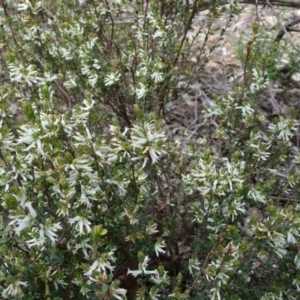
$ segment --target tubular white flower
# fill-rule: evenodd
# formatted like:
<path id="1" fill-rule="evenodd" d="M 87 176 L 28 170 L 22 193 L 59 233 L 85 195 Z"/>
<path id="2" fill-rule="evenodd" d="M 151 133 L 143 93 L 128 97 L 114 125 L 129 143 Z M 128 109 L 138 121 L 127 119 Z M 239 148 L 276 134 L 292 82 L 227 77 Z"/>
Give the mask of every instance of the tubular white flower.
<path id="1" fill-rule="evenodd" d="M 26 242 L 30 249 L 31 248 L 37 246 L 37 247 L 41 247 L 45 244 L 46 240 L 44 235 L 44 231 L 45 230 L 41 229 L 39 231 L 39 238 L 34 238 L 30 240 L 26 241 Z"/>
<path id="2" fill-rule="evenodd" d="M 28 284 L 27 282 L 18 280 L 8 286 L 7 288 L 2 291 L 2 296 L 5 298 L 18 297 L 16 296 L 20 297 L 23 295 L 22 288 L 22 287 L 26 287 Z"/>
<path id="3" fill-rule="evenodd" d="M 139 99 L 143 98 L 146 94 L 147 93 L 147 89 L 145 85 L 141 83 L 139 83 L 140 88 L 136 88 L 135 91 L 137 98 Z"/>
<path id="4" fill-rule="evenodd" d="M 152 274 L 156 274 L 157 271 L 155 270 L 146 270 L 147 267 L 150 260 L 151 259 L 147 256 L 145 256 L 143 263 L 140 263 L 138 267 L 140 268 L 137 270 L 132 270 L 128 269 L 127 274 L 136 277 L 141 274 L 146 274 L 144 275 Z"/>
<path id="5" fill-rule="evenodd" d="M 194 273 L 193 269 L 195 269 L 197 271 L 201 270 L 200 269 L 200 263 L 198 259 L 196 258 L 190 258 L 188 263 L 189 273 L 192 274 Z"/>
<path id="6" fill-rule="evenodd" d="M 154 39 L 162 37 L 166 34 L 165 33 L 163 30 L 158 30 L 160 29 L 156 30 L 154 34 L 152 36 Z"/>
<path id="7" fill-rule="evenodd" d="M 83 274 L 87 276 L 90 277 L 91 277 L 94 271 L 102 273 L 106 273 L 106 269 L 108 269 L 112 272 L 113 271 L 115 267 L 111 265 L 111 263 L 107 260 L 105 260 L 101 257 L 99 258 L 93 262 L 93 263 L 90 267 L 88 271 Z"/>
<path id="8" fill-rule="evenodd" d="M 293 131 L 294 133 L 297 129 L 297 122 L 293 120 L 282 118 L 284 117 L 280 116 L 278 121 L 276 124 L 272 123 L 270 124 L 268 129 L 270 130 L 277 139 L 284 141 L 289 141 L 289 139 L 294 135 Z"/>
<path id="9" fill-rule="evenodd" d="M 130 268 L 127 272 L 128 275 L 132 275 L 133 277 L 137 277 L 138 275 L 143 274 L 143 271 L 141 270 L 130 270 Z"/>
<path id="10" fill-rule="evenodd" d="M 246 211 L 244 207 L 245 205 L 246 204 L 239 201 L 242 199 L 235 199 L 230 203 L 226 203 L 224 207 L 223 208 L 223 213 L 225 217 L 230 218 L 231 218 L 231 221 L 234 221 L 236 216 L 237 216 L 240 214 L 245 214 Z"/>
<path id="11" fill-rule="evenodd" d="M 111 73 L 107 75 L 106 76 L 104 80 L 104 82 L 106 86 L 110 86 L 118 82 L 121 76 L 118 72 L 118 71 L 114 73 Z"/>
<path id="12" fill-rule="evenodd" d="M 300 251 L 299 253 L 295 255 L 294 262 L 295 265 L 297 269 L 300 269 Z"/>
<path id="13" fill-rule="evenodd" d="M 18 236 L 21 232 L 22 231 L 31 225 L 31 220 L 30 216 L 26 215 L 23 219 L 19 218 L 10 217 L 15 219 L 9 223 L 9 225 L 13 225 L 17 224 L 17 226 L 14 230 Z"/>
<path id="14" fill-rule="evenodd" d="M 266 201 L 265 197 L 258 191 L 253 188 L 248 192 L 248 196 L 252 198 L 255 201 L 262 202 L 260 203 L 265 203 Z"/>
<path id="15" fill-rule="evenodd" d="M 75 228 L 78 232 L 79 230 L 79 235 L 83 235 L 87 233 L 84 232 L 84 226 L 88 234 L 89 233 L 91 232 L 91 226 L 90 228 L 91 223 L 87 218 L 79 216 L 77 216 L 73 218 L 70 218 L 68 222 L 72 225 L 72 224 L 76 223 Z"/>
<path id="16" fill-rule="evenodd" d="M 159 157 L 161 154 L 161 152 L 157 150 L 150 147 L 147 147 L 143 152 L 144 154 L 149 153 L 150 156 L 152 161 L 152 164 L 154 164 L 158 161 Z"/>
<path id="17" fill-rule="evenodd" d="M 154 248 L 157 256 L 159 256 L 159 253 L 165 253 L 165 250 L 162 249 L 166 247 L 165 241 L 164 241 L 160 239 L 158 239 L 158 240 L 155 244 Z"/>
<path id="18" fill-rule="evenodd" d="M 146 233 L 150 234 L 150 235 L 154 234 L 158 232 L 157 228 L 157 224 L 153 223 L 155 224 L 149 224 L 146 228 Z"/>
<path id="19" fill-rule="evenodd" d="M 12 64 L 9 64 L 8 67 L 10 71 L 10 73 L 9 73 L 11 81 L 16 82 L 25 82 L 30 86 L 38 82 L 37 72 L 34 65 L 29 65 L 27 68 L 22 65 L 16 66 Z"/>
<path id="20" fill-rule="evenodd" d="M 139 223 L 139 221 L 136 217 L 135 214 L 137 210 L 137 209 L 136 207 L 133 211 L 129 211 L 125 208 L 124 207 L 124 212 L 119 216 L 125 216 L 129 219 L 129 223 L 133 225 Z"/>
<path id="21" fill-rule="evenodd" d="M 165 153 L 162 146 L 159 144 L 167 140 L 164 132 L 160 133 L 156 132 L 154 125 L 151 121 L 150 123 L 144 123 L 143 126 L 135 125 L 133 127 L 131 136 L 133 149 L 134 148 L 142 149 L 142 153 L 143 155 L 137 158 L 133 158 L 133 160 L 144 159 L 143 168 L 147 162 L 150 156 L 153 165 L 159 160 L 161 155 Z"/>
<path id="22" fill-rule="evenodd" d="M 0 132 L 0 137 L 1 149 L 6 150 L 14 151 L 14 150 L 13 146 L 15 145 L 13 135 L 9 130 L 6 134 Z M 4 119 L 0 120 L 0 129 L 2 128 L 3 124 L 3 120 Z"/>
<path id="23" fill-rule="evenodd" d="M 81 243 L 79 243 L 75 244 L 75 246 L 73 250 L 73 253 L 76 253 L 80 248 L 84 254 L 85 258 L 88 258 L 89 257 L 88 252 L 87 254 L 88 249 L 93 249 L 93 248 L 89 243 L 88 245 L 89 239 L 84 239 L 86 240 L 81 241 Z"/>
<path id="24" fill-rule="evenodd" d="M 42 140 L 44 137 L 42 133 L 39 128 L 26 125 L 22 125 L 21 127 L 20 125 L 20 130 L 19 134 L 20 136 L 17 141 L 17 144 L 23 144 L 23 143 L 28 145 L 29 146 L 23 150 L 27 151 L 33 148 L 36 148 L 38 153 L 44 157 L 45 153 L 43 149 L 43 144 Z"/>
<path id="25" fill-rule="evenodd" d="M 32 206 L 32 202 L 27 202 L 24 206 L 28 208 L 29 211 L 32 218 L 36 218 L 37 214 L 35 210 L 34 210 Z"/>
<path id="26" fill-rule="evenodd" d="M 155 83 L 158 83 L 163 81 L 163 76 L 162 78 L 163 73 L 159 72 L 155 71 L 157 72 L 153 72 L 151 75 L 152 80 L 153 79 Z"/>
<path id="27" fill-rule="evenodd" d="M 30 7 L 32 7 L 30 2 L 29 1 L 25 1 L 28 2 L 23 4 L 18 4 L 17 11 L 24 11 L 28 9 Z"/>
<path id="28" fill-rule="evenodd" d="M 46 235 L 50 239 L 52 243 L 56 242 L 57 238 L 57 231 L 62 229 L 62 225 L 61 227 L 60 223 L 57 223 L 53 224 L 46 224 L 44 227 L 44 231 Z"/>
<path id="29" fill-rule="evenodd" d="M 113 290 L 113 294 L 112 296 L 117 299 L 122 300 L 125 298 L 121 297 L 120 298 L 120 294 L 122 296 L 125 296 L 127 292 L 127 290 L 122 288 L 118 288 Z"/>
<path id="30" fill-rule="evenodd" d="M 149 281 L 157 285 L 162 284 L 160 283 L 169 284 L 169 277 L 167 275 L 168 272 L 166 271 L 164 271 L 164 273 L 162 277 L 160 275 L 158 271 L 156 269 L 155 272 L 150 278 Z"/>
<path id="31" fill-rule="evenodd" d="M 29 240 L 26 242 L 30 248 L 36 246 L 40 247 L 44 245 L 46 241 L 46 235 L 51 241 L 53 245 L 57 240 L 57 230 L 63 229 L 62 228 L 62 226 L 58 223 L 54 223 L 56 224 L 45 224 L 47 225 L 40 224 L 40 228 L 38 231 L 38 236 L 34 237 L 33 239 Z M 36 227 L 33 231 L 33 235 L 35 231 L 36 232 L 37 232 L 37 228 Z"/>

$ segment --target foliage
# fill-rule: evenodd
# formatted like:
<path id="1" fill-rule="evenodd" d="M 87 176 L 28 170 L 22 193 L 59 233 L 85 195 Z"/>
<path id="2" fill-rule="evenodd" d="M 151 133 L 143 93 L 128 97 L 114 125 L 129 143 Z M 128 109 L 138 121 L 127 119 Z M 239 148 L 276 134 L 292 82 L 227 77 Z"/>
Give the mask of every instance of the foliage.
<path id="1" fill-rule="evenodd" d="M 188 85 L 177 88 L 182 76 L 192 78 L 206 55 L 206 43 L 215 19 L 221 15 L 238 13 L 242 8 L 236 3 L 223 8 L 211 3 L 197 65 L 189 64 L 190 50 L 204 26 L 191 38 L 187 35 L 198 12 L 206 7 L 201 1 L 81 1 L 77 5 L 72 1 L 12 1 L 1 1 L 1 57 L 2 71 L 0 135 L 0 193 L 1 207 L 0 282 L 1 298 L 9 299 L 126 299 L 147 299 L 298 299 L 300 291 L 300 239 L 299 170 L 300 156 L 293 151 L 291 140 L 298 127 L 296 109 L 270 121 L 259 110 L 259 95 L 268 82 L 269 57 L 261 56 L 252 60 L 257 38 L 256 24 L 247 44 L 244 63 L 246 69 L 251 64 L 251 77 L 242 84 L 234 86 L 231 93 L 215 101 L 204 110 L 207 135 L 195 143 L 182 144 L 163 131 L 166 105 L 176 97 L 179 89 L 186 90 Z M 13 116 L 12 109 L 17 104 L 19 111 L 17 118 Z M 125 272 L 117 274 L 123 265 Z"/>

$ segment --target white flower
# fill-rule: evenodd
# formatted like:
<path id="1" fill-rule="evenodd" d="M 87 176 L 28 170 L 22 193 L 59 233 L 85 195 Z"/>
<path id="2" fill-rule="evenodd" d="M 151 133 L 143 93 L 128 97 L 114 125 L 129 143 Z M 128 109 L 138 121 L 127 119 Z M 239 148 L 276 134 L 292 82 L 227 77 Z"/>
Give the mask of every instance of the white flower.
<path id="1" fill-rule="evenodd" d="M 25 287 L 29 284 L 28 283 L 23 281 L 18 280 L 8 286 L 7 288 L 2 291 L 2 296 L 5 298 L 18 297 L 16 296 L 21 297 L 23 293 L 21 288 L 22 286 Z"/>
<path id="2" fill-rule="evenodd" d="M 198 272 L 200 269 L 200 263 L 198 259 L 196 258 L 190 258 L 188 264 L 188 266 L 190 274 L 193 274 L 193 269 L 197 270 Z"/>
<path id="3" fill-rule="evenodd" d="M 245 203 L 240 202 L 240 199 L 235 199 L 230 203 L 226 203 L 226 204 L 223 208 L 223 215 L 228 218 L 231 217 L 231 221 L 234 221 L 236 215 L 237 217 L 239 213 L 240 213 L 244 214 L 246 211 L 244 207 L 245 205 Z"/>
<path id="4" fill-rule="evenodd" d="M 9 131 L 5 134 L 2 132 L 0 132 L 0 138 L 1 148 L 7 150 L 14 151 L 14 147 L 12 147 L 16 144 L 12 141 L 14 140 L 12 133 Z M 0 128 L 2 128 L 3 118 L 0 122 Z"/>
<path id="5" fill-rule="evenodd" d="M 295 236 L 299 236 L 298 230 L 296 228 L 292 228 L 288 231 L 287 236 L 287 242 L 293 244 L 295 244 L 297 242 Z"/>
<path id="6" fill-rule="evenodd" d="M 295 255 L 294 262 L 297 269 L 300 269 L 300 251 L 299 253 Z"/>
<path id="7" fill-rule="evenodd" d="M 68 220 L 71 225 L 75 223 L 76 223 L 75 228 L 78 232 L 79 230 L 79 235 L 81 235 L 85 234 L 84 230 L 84 226 L 85 228 L 88 234 L 89 233 L 91 232 L 91 226 L 90 228 L 91 222 L 89 221 L 85 217 L 77 216 Z"/>
<path id="8" fill-rule="evenodd" d="M 210 299 L 213 300 L 221 300 L 221 296 L 220 293 L 219 288 L 213 288 L 210 290 L 212 293 L 212 295 Z"/>
<path id="9" fill-rule="evenodd" d="M 136 34 L 135 37 L 140 41 L 144 40 L 143 39 L 143 35 L 146 35 L 143 31 L 139 29 Z"/>
<path id="10" fill-rule="evenodd" d="M 32 218 L 36 218 L 37 214 L 35 210 L 34 210 L 32 206 L 32 202 L 26 202 L 24 206 L 28 208 L 29 211 Z"/>
<path id="11" fill-rule="evenodd" d="M 150 234 L 150 235 L 154 234 L 158 232 L 157 228 L 157 224 L 153 223 L 155 224 L 149 224 L 146 228 L 146 233 Z"/>
<path id="12" fill-rule="evenodd" d="M 18 4 L 17 11 L 24 11 L 28 9 L 30 6 L 31 8 L 31 3 L 26 3 L 28 4 L 23 3 L 25 4 Z"/>
<path id="13" fill-rule="evenodd" d="M 137 277 L 138 275 L 143 274 L 143 271 L 141 270 L 130 270 L 130 268 L 127 272 L 128 275 L 132 275 L 133 277 Z"/>
<path id="14" fill-rule="evenodd" d="M 20 137 L 18 138 L 17 142 L 18 144 L 22 144 L 24 143 L 29 145 L 28 147 L 23 150 L 27 151 L 32 148 L 36 148 L 38 153 L 44 156 L 45 154 L 43 150 L 43 145 L 42 140 L 43 136 L 41 134 L 40 129 L 33 127 L 28 126 L 30 125 L 21 125 L 20 128 L 21 132 L 19 132 Z"/>
<path id="15" fill-rule="evenodd" d="M 86 126 L 86 134 L 81 134 L 80 132 L 76 132 L 73 136 L 73 138 L 77 141 L 73 144 L 77 146 L 81 145 L 83 146 L 87 146 L 91 145 L 92 141 L 92 135 L 91 135 L 89 130 Z"/>
<path id="16" fill-rule="evenodd" d="M 161 149 L 162 147 L 158 145 L 159 142 L 167 140 L 164 132 L 160 133 L 155 131 L 155 127 L 153 123 L 144 123 L 143 126 L 134 125 L 132 129 L 132 136 L 131 134 L 132 142 L 132 146 L 135 148 L 143 149 L 143 153 L 142 157 L 134 158 L 132 159 L 135 160 L 140 159 L 144 159 L 143 168 L 145 165 L 149 158 L 148 155 L 150 156 L 153 164 L 157 162 L 159 158 L 165 151 Z"/>
<path id="17" fill-rule="evenodd" d="M 298 279 L 294 279 L 293 281 L 293 285 L 297 286 L 296 287 L 297 292 L 300 292 L 300 280 Z"/>
<path id="18" fill-rule="evenodd" d="M 141 88 L 136 88 L 135 91 L 137 98 L 139 99 L 143 98 L 146 94 L 147 93 L 147 89 L 145 85 L 141 83 L 139 83 L 140 87 Z"/>
<path id="19" fill-rule="evenodd" d="M 88 255 L 87 250 L 89 249 L 93 249 L 93 248 L 89 243 L 88 245 L 89 239 L 86 239 L 80 242 L 80 243 L 75 245 L 73 253 L 75 253 L 79 250 L 77 249 L 82 249 L 83 254 L 84 252 L 85 258 L 88 258 Z"/>
<path id="20" fill-rule="evenodd" d="M 159 30 L 155 31 L 155 33 L 151 36 L 155 39 L 157 38 L 164 37 L 162 36 L 166 33 L 165 32 L 161 30 Z"/>
<path id="21" fill-rule="evenodd" d="M 44 73 L 44 77 L 46 81 L 47 82 L 51 82 L 57 79 L 58 77 L 57 75 L 53 75 L 50 73 L 46 72 Z"/>
<path id="22" fill-rule="evenodd" d="M 91 71 L 89 66 L 85 65 L 83 65 L 83 67 L 81 69 L 81 73 L 85 75 L 87 75 L 91 74 Z"/>
<path id="23" fill-rule="evenodd" d="M 92 266 L 90 267 L 88 271 L 83 274 L 89 277 L 92 275 L 93 271 L 99 272 L 102 273 L 106 273 L 106 268 L 113 272 L 114 268 L 108 260 L 105 260 L 101 257 L 99 258 L 93 262 Z"/>
<path id="24" fill-rule="evenodd" d="M 169 279 L 167 275 L 168 272 L 166 271 L 164 271 L 164 273 L 162 277 L 160 275 L 158 271 L 156 269 L 155 272 L 150 278 L 149 281 L 157 285 L 163 283 L 167 284 L 169 283 Z"/>
<path id="25" fill-rule="evenodd" d="M 26 242 L 29 246 L 30 248 L 36 246 L 42 246 L 45 244 L 46 240 L 45 236 L 47 236 L 51 241 L 53 245 L 56 242 L 57 238 L 57 236 L 56 231 L 62 229 L 62 226 L 58 223 L 54 223 L 56 224 L 49 224 L 43 225 L 41 224 L 38 232 L 39 234 L 38 238 L 34 238 Z"/>
<path id="26" fill-rule="evenodd" d="M 151 300 L 157 300 L 161 299 L 160 296 L 159 292 L 158 294 L 158 289 L 153 287 L 152 287 L 149 294 Z"/>
<path id="27" fill-rule="evenodd" d="M 254 157 L 257 157 L 258 161 L 266 161 L 269 157 L 271 153 L 269 152 L 267 152 L 261 149 L 263 148 L 258 145 L 254 144 L 250 144 L 250 147 L 254 149 Z"/>
<path id="28" fill-rule="evenodd" d="M 84 187 L 84 186 L 81 185 L 81 193 L 79 201 L 81 204 L 86 205 L 87 208 L 90 209 L 92 208 L 92 204 L 91 203 Z"/>
<path id="29" fill-rule="evenodd" d="M 163 80 L 162 73 L 160 72 L 155 72 L 151 74 L 151 78 L 153 79 L 155 83 L 162 82 Z"/>
<path id="30" fill-rule="evenodd" d="M 57 235 L 56 233 L 57 231 L 62 229 L 62 225 L 61 227 L 60 223 L 57 223 L 53 224 L 46 224 L 43 229 L 45 234 L 52 242 L 53 244 L 57 239 Z"/>
<path id="31" fill-rule="evenodd" d="M 131 225 L 138 224 L 139 220 L 136 218 L 135 213 L 137 210 L 137 209 L 136 207 L 132 213 L 132 211 L 128 211 L 125 207 L 124 210 L 124 211 L 121 215 L 122 217 L 126 216 L 128 218 L 129 222 Z"/>
<path id="32" fill-rule="evenodd" d="M 18 67 L 11 64 L 8 67 L 10 71 L 10 77 L 11 81 L 16 82 L 20 82 L 23 76 L 22 75 L 21 66 Z"/>
<path id="33" fill-rule="evenodd" d="M 244 117 L 248 116 L 252 116 L 254 114 L 255 110 L 248 104 L 244 104 L 243 106 L 237 106 L 234 108 L 241 110 L 242 112 L 242 116 Z"/>
<path id="34" fill-rule="evenodd" d="M 113 290 L 113 294 L 112 296 L 117 299 L 121 300 L 125 299 L 119 296 L 120 295 L 126 295 L 127 291 L 127 290 L 122 288 L 118 288 Z"/>
<path id="35" fill-rule="evenodd" d="M 17 224 L 17 226 L 14 230 L 18 236 L 21 232 L 22 231 L 31 225 L 31 220 L 30 216 L 26 216 L 22 219 L 16 218 L 8 224 L 11 225 Z M 15 218 L 13 217 L 12 217 L 10 218 Z"/>
<path id="36" fill-rule="evenodd" d="M 94 87 L 96 84 L 98 80 L 98 75 L 94 73 L 90 74 L 88 77 L 88 81 L 91 87 Z"/>
<path id="37" fill-rule="evenodd" d="M 60 48 L 61 54 L 61 56 L 67 60 L 68 61 L 73 59 L 74 57 L 73 49 L 71 47 L 68 49 L 64 47 L 62 47 Z"/>
<path id="38" fill-rule="evenodd" d="M 294 135 L 293 131 L 294 133 L 297 129 L 296 125 L 297 127 L 298 123 L 293 120 L 287 119 L 284 119 L 281 115 L 277 123 L 273 124 L 274 123 L 270 124 L 268 129 L 280 140 L 285 141 L 289 141 L 289 139 Z"/>
<path id="39" fill-rule="evenodd" d="M 252 189 L 248 192 L 248 196 L 252 198 L 255 201 L 262 202 L 260 203 L 265 203 L 266 201 L 264 196 L 258 191 L 253 188 L 254 189 Z"/>
<path id="40" fill-rule="evenodd" d="M 40 247 L 44 245 L 46 240 L 44 235 L 44 231 L 41 229 L 39 232 L 39 238 L 34 238 L 25 242 L 28 244 L 29 248 L 31 248 L 35 246 L 36 246 Z"/>
<path id="41" fill-rule="evenodd" d="M 32 86 L 32 84 L 37 83 L 38 79 L 36 75 L 37 75 L 37 72 L 34 65 L 30 65 L 26 68 L 22 65 L 18 66 L 12 65 L 14 64 L 9 64 L 8 68 L 10 69 L 9 73 L 11 81 L 16 82 L 20 82 L 23 80 L 30 86 Z"/>
<path id="42" fill-rule="evenodd" d="M 158 240 L 155 244 L 154 248 L 157 256 L 159 256 L 159 253 L 165 253 L 165 250 L 162 249 L 165 248 L 166 244 L 164 243 L 166 242 L 161 239 L 158 239 Z"/>
<path id="43" fill-rule="evenodd" d="M 269 81 L 268 76 L 267 78 L 266 73 L 264 76 L 258 73 L 259 72 L 255 69 L 254 68 L 252 72 L 253 76 L 253 83 L 251 83 L 250 87 L 250 91 L 251 93 L 255 93 L 255 92 L 260 90 L 266 86 Z"/>
<path id="44" fill-rule="evenodd" d="M 141 274 L 156 274 L 157 271 L 155 270 L 151 271 L 146 269 L 150 260 L 148 256 L 147 255 L 144 259 L 143 263 L 139 264 L 139 270 L 130 270 L 129 268 L 127 274 L 136 277 Z"/>
<path id="45" fill-rule="evenodd" d="M 114 73 L 111 73 L 107 75 L 106 76 L 104 80 L 104 82 L 106 86 L 110 86 L 118 82 L 121 76 L 118 72 L 118 71 Z"/>
<path id="46" fill-rule="evenodd" d="M 85 105 L 80 108 L 84 111 L 90 111 L 94 106 L 96 102 L 94 102 L 96 101 L 92 99 L 90 100 L 85 99 L 84 98 L 83 103 Z M 90 135 L 88 128 L 86 126 L 87 133 Z"/>
<path id="47" fill-rule="evenodd" d="M 147 18 L 153 27 L 156 27 L 157 25 L 157 21 L 154 16 L 152 12 L 150 12 L 147 14 Z"/>

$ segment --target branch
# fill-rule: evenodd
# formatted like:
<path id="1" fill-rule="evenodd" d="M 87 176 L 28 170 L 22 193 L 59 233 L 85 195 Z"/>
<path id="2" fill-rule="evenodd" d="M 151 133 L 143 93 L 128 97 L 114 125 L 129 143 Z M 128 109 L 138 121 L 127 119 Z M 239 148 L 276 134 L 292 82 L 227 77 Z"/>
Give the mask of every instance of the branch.
<path id="1" fill-rule="evenodd" d="M 289 7 L 300 8 L 300 1 L 298 0 L 273 0 L 269 1 L 265 0 L 240 0 L 239 2 L 241 3 L 257 5 L 268 5 L 268 1 L 269 2 L 274 6 L 284 6 Z M 229 1 L 227 0 L 219 0 L 219 1 L 218 5 L 222 5 L 229 4 Z M 207 0 L 202 3 L 204 3 L 206 7 L 207 5 L 211 5 L 212 1 L 213 0 Z"/>
<path id="2" fill-rule="evenodd" d="M 300 18 L 298 18 L 296 19 L 292 21 L 291 21 L 284 26 L 286 30 L 286 31 L 284 29 L 281 29 L 278 33 L 275 39 L 275 42 L 278 42 L 278 44 L 286 32 L 287 31 L 288 32 L 294 31 L 295 32 L 299 32 L 299 30 L 291 28 L 293 26 L 300 23 Z"/>
<path id="3" fill-rule="evenodd" d="M 300 1 L 298 0 L 269 0 L 271 1 L 261 0 L 242 0 L 239 2 L 243 3 L 252 4 L 257 5 L 255 4 L 262 5 L 268 5 L 268 2 L 269 2 L 274 6 L 284 6 L 291 7 L 300 8 Z"/>
<path id="4" fill-rule="evenodd" d="M 299 49 L 293 42 L 290 36 L 287 31 L 287 27 L 291 25 L 291 24 L 294 25 L 297 24 L 298 21 L 294 24 L 293 23 L 289 24 L 286 26 L 282 23 L 280 19 L 274 10 L 272 3 L 268 0 L 265 0 L 267 4 L 270 8 L 273 14 L 276 18 L 278 22 L 279 23 L 281 28 L 282 28 L 283 34 L 286 34 L 286 37 L 288 41 L 292 46 L 295 50 L 299 51 Z"/>

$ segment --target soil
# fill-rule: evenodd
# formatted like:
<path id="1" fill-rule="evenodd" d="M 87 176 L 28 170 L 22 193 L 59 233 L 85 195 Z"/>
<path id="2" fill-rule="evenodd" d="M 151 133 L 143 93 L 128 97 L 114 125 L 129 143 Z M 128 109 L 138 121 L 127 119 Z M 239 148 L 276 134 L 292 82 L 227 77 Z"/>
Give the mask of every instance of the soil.
<path id="1" fill-rule="evenodd" d="M 300 9 L 282 8 L 270 8 L 262 6 L 244 5 L 245 8 L 241 14 L 232 16 L 226 14 L 215 21 L 213 27 L 217 29 L 215 35 L 210 35 L 205 48 L 206 57 L 200 56 L 202 60 L 209 60 L 197 72 L 195 78 L 191 83 L 189 92 L 181 94 L 179 98 L 169 106 L 169 123 L 167 127 L 169 132 L 182 135 L 182 130 L 188 129 L 185 139 L 198 139 L 201 134 L 201 128 L 203 124 L 202 112 L 203 108 L 209 106 L 213 100 L 213 95 L 220 97 L 229 92 L 234 84 L 242 83 L 244 72 L 243 65 L 241 61 L 245 55 L 247 42 L 251 39 L 253 23 L 258 22 L 265 33 L 258 35 L 256 42 L 262 52 L 268 54 L 269 49 L 275 45 L 274 41 L 277 35 L 284 25 L 300 17 Z M 268 115 L 275 116 L 286 112 L 293 106 L 298 106 L 300 91 L 300 69 L 293 74 L 289 71 L 294 63 L 289 57 L 288 52 L 294 53 L 295 56 L 299 56 L 300 50 L 300 28 L 299 24 L 292 28 L 297 31 L 283 35 L 277 50 L 283 54 L 278 57 L 275 68 L 282 71 L 278 72 L 279 76 L 271 81 L 261 95 L 261 109 Z M 195 20 L 189 35 L 191 38 L 203 25 L 210 11 L 206 10 L 200 13 Z M 191 64 L 199 62 L 199 45 L 203 44 L 203 34 L 199 34 L 192 48 L 190 59 Z M 220 28 L 226 28 L 224 35 L 220 41 Z M 212 53 L 208 51 L 217 44 L 218 45 Z"/>

